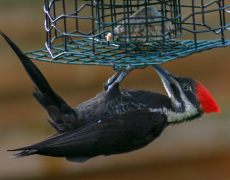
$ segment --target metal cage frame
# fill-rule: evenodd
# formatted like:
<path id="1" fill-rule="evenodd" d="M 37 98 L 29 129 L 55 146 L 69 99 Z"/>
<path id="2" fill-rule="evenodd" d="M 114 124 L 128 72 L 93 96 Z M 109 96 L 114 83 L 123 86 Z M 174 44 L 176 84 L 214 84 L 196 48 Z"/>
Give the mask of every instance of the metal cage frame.
<path id="1" fill-rule="evenodd" d="M 224 47 L 230 45 L 230 0 L 184 0 L 183 2 L 180 0 L 137 0 L 133 1 L 129 0 L 56 0 L 45 0 L 44 10 L 45 14 L 45 25 L 46 37 L 45 48 L 27 54 L 32 58 L 45 61 L 51 61 L 57 63 L 80 64 L 100 65 L 113 66 L 119 69 L 129 66 L 142 67 L 152 64 L 161 63 L 178 58 L 187 56 L 194 53 L 217 47 Z M 134 16 L 136 12 L 142 15 Z M 153 14 L 154 7 L 157 13 Z"/>

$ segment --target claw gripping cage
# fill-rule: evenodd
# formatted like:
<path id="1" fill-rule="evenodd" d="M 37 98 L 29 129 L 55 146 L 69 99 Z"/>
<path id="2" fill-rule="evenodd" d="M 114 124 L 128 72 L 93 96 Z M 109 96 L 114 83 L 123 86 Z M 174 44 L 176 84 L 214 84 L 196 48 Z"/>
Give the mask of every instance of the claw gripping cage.
<path id="1" fill-rule="evenodd" d="M 196 52 L 218 47 L 222 47 L 230 45 L 230 0 L 45 0 L 44 10 L 45 14 L 45 23 L 46 39 L 45 48 L 32 52 L 28 54 L 31 58 L 41 60 L 59 63 L 80 64 L 104 65 L 113 66 L 116 68 L 124 68 L 128 66 L 140 67 L 152 64 L 161 63 L 181 57 L 184 57 Z"/>

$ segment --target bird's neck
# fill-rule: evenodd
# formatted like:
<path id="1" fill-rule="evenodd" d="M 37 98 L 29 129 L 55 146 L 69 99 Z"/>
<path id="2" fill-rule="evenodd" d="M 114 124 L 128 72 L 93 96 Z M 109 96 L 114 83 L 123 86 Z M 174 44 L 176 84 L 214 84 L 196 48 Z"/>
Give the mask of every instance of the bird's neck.
<path id="1" fill-rule="evenodd" d="M 202 113 L 185 97 L 180 101 L 176 101 L 178 102 L 171 101 L 172 105 L 172 110 L 166 111 L 165 114 L 167 115 L 167 119 L 169 123 L 174 123 L 172 124 L 178 123 L 182 123 L 180 122 L 191 120 L 196 118 L 197 117 L 201 116 Z"/>
<path id="2" fill-rule="evenodd" d="M 172 104 L 170 108 L 163 106 L 159 108 L 154 109 L 150 109 L 151 112 L 157 112 L 163 114 L 167 117 L 167 122 L 170 124 L 175 124 L 182 123 L 182 122 L 194 119 L 200 116 L 201 116 L 202 113 L 190 103 L 191 104 L 186 104 L 184 109 L 182 108 L 174 108 L 176 107 Z"/>

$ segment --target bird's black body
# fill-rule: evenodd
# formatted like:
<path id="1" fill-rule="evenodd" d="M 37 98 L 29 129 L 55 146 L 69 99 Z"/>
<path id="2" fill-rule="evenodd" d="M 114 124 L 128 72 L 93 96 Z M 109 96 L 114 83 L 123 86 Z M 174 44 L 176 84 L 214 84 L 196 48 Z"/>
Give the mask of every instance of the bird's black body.
<path id="1" fill-rule="evenodd" d="M 153 114 L 149 112 L 145 112 L 144 110 L 140 110 L 114 116 L 108 117 L 107 119 L 96 122 L 92 122 L 82 126 L 80 128 L 55 135 L 48 139 L 37 144 L 24 148 L 17 150 L 27 150 L 28 152 L 32 152 L 36 149 L 35 153 L 38 154 L 52 156 L 58 156 L 62 157 L 64 156 L 70 159 L 78 161 L 85 160 L 98 155 L 107 155 L 127 152 L 143 147 L 149 143 L 158 136 L 159 136 L 166 124 L 165 118 L 157 113 Z"/>
<path id="2" fill-rule="evenodd" d="M 96 120 L 97 122 L 99 117 L 100 120 L 101 119 L 105 119 L 111 116 L 122 115 L 120 114 L 131 112 L 131 111 L 144 110 L 150 108 L 159 108 L 165 106 L 169 108 L 170 104 L 170 101 L 167 96 L 155 93 L 145 91 L 130 89 L 124 89 L 120 91 L 119 89 L 113 89 L 114 91 L 118 91 L 116 95 L 115 96 L 110 94 L 105 91 L 103 91 L 100 93 L 95 97 L 81 104 L 75 109 L 78 114 L 80 119 L 84 122 L 90 123 L 94 122 L 96 117 L 98 117 Z"/>
<path id="3" fill-rule="evenodd" d="M 53 127 L 57 130 L 57 134 L 39 143 L 26 147 L 13 150 L 20 152 L 14 156 L 19 157 L 33 154 L 37 154 L 51 156 L 65 157 L 70 160 L 77 161 L 83 161 L 98 155 L 107 155 L 128 152 L 143 147 L 159 136 L 164 129 L 169 124 L 174 120 L 192 119 L 189 113 L 182 112 L 180 107 L 178 112 L 183 114 L 177 115 L 177 110 L 174 105 L 171 98 L 165 95 L 151 92 L 126 89 L 120 90 L 115 78 L 105 86 L 104 90 L 95 97 L 81 104 L 77 108 L 72 108 L 60 97 L 53 91 L 44 77 L 36 66 L 32 62 L 5 34 L 0 33 L 6 40 L 18 56 L 27 72 L 30 76 L 35 85 L 36 90 L 34 95 L 39 102 L 48 112 L 51 118 L 50 122 Z M 197 111 L 194 117 L 200 116 L 203 112 Z"/>

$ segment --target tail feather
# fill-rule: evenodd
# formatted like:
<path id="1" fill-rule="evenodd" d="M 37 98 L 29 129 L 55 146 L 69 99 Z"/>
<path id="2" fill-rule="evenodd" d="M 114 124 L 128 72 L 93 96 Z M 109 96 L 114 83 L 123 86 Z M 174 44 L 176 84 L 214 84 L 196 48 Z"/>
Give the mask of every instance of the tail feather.
<path id="1" fill-rule="evenodd" d="M 21 151 L 10 156 L 12 158 L 18 158 L 28 156 L 33 155 L 37 153 L 37 150 L 21 150 Z M 19 151 L 17 150 L 7 150 L 10 151 Z"/>
<path id="2" fill-rule="evenodd" d="M 41 72 L 29 58 L 21 51 L 11 39 L 2 32 L 0 32 L 0 33 L 17 55 L 31 79 L 34 83 L 37 88 L 43 93 L 49 96 L 49 100 L 50 100 L 57 105 L 61 106 L 63 103 L 66 104 L 64 100 L 57 95 L 56 94 L 52 89 L 46 79 Z"/>
<path id="3" fill-rule="evenodd" d="M 0 30 L 0 34 L 7 42 L 17 55 L 28 74 L 35 85 L 36 89 L 34 93 L 35 98 L 36 98 L 41 105 L 47 110 L 53 121 L 52 122 L 53 126 L 57 131 L 61 132 L 67 130 L 71 130 L 77 127 L 82 124 L 81 123 L 78 119 L 77 114 L 61 97 L 56 94 L 50 86 L 46 79 L 40 71 L 31 60 L 31 59 L 26 56 L 9 37 L 2 32 Z"/>

